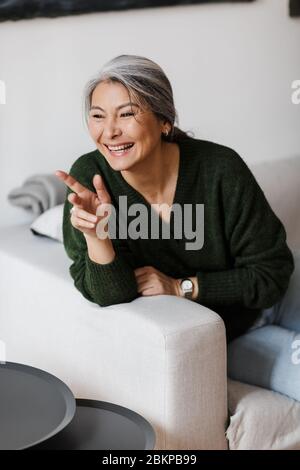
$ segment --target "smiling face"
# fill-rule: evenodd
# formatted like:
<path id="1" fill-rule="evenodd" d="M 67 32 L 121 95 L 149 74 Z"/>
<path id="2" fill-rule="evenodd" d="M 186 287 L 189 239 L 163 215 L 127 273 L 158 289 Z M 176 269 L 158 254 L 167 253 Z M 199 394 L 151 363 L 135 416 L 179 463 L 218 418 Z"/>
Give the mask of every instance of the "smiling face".
<path id="1" fill-rule="evenodd" d="M 132 168 L 148 158 L 158 149 L 162 142 L 161 137 L 162 132 L 166 130 L 166 124 L 159 120 L 154 113 L 145 107 L 141 107 L 134 99 L 130 99 L 128 92 L 124 85 L 118 82 L 101 82 L 93 91 L 89 115 L 88 124 L 90 134 L 98 149 L 113 169 L 118 171 L 125 170 Z M 130 143 L 131 147 L 124 150 L 123 147 L 129 145 Z"/>

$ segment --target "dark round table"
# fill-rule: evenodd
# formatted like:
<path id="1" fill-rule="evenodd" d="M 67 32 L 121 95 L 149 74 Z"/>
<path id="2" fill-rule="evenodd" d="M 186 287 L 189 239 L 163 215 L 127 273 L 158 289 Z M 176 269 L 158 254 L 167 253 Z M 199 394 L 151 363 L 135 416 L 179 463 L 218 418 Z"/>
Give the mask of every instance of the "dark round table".
<path id="1" fill-rule="evenodd" d="M 155 442 L 155 433 L 149 422 L 139 414 L 127 408 L 108 402 L 83 399 L 75 399 L 70 389 L 58 378 L 42 370 L 22 364 L 8 362 L 0 365 L 0 449 L 7 450 L 29 449 L 34 450 L 50 449 L 103 450 L 120 449 L 137 450 L 142 449 L 149 450 L 154 448 Z"/>
<path id="2" fill-rule="evenodd" d="M 108 402 L 83 399 L 76 399 L 76 410 L 74 418 L 68 426 L 55 436 L 39 445 L 34 446 L 31 450 L 137 450 L 149 450 L 154 449 L 155 443 L 155 433 L 149 422 L 139 414 L 127 408 Z"/>
<path id="3" fill-rule="evenodd" d="M 0 363 L 0 450 L 20 450 L 28 448 L 50 438 L 63 429 L 70 423 L 74 416 L 76 408 L 75 399 L 70 389 L 58 378 L 44 371 L 27 365 L 9 362 Z"/>

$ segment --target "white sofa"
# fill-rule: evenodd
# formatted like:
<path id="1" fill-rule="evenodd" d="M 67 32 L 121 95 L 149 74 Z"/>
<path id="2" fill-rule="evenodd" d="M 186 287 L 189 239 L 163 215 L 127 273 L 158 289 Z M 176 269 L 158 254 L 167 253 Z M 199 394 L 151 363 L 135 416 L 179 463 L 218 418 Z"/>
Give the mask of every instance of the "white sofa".
<path id="1" fill-rule="evenodd" d="M 130 303 L 104 307 L 88 302 L 75 288 L 68 271 L 71 261 L 67 258 L 62 244 L 48 238 L 33 235 L 29 229 L 29 222 L 12 221 L 12 213 L 21 211 L 12 207 L 7 224 L 2 213 L 2 225 L 0 229 L 0 339 L 6 343 L 7 361 L 26 363 L 53 373 L 69 385 L 76 397 L 104 400 L 133 409 L 150 421 L 156 432 L 156 449 L 207 449 L 300 448 L 300 404 L 277 393 L 229 380 L 226 373 L 226 345 L 223 320 L 214 311 L 188 300 L 166 295 L 137 299 Z M 286 227 L 289 245 L 297 248 L 300 244 L 300 159 L 293 159 L 258 165 L 251 168 L 275 211 Z M 268 438 L 256 430 L 262 422 L 269 431 Z"/>

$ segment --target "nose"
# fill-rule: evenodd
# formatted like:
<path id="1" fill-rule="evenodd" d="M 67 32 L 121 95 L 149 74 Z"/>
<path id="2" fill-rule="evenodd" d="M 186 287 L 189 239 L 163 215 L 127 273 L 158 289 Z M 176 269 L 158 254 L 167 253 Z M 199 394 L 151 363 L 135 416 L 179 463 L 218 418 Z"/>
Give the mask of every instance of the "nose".
<path id="1" fill-rule="evenodd" d="M 123 133 L 121 129 L 119 125 L 118 127 L 116 120 L 112 118 L 110 119 L 106 119 L 106 120 L 103 124 L 103 130 L 102 135 L 104 142 L 106 141 L 110 142 L 114 137 L 119 136 Z"/>

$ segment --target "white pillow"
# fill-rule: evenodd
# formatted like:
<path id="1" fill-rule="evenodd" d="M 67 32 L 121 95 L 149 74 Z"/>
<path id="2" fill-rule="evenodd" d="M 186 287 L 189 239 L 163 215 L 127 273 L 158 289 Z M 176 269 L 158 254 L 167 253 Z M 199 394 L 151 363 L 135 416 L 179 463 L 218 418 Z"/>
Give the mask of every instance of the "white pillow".
<path id="1" fill-rule="evenodd" d="M 53 207 L 47 210 L 37 217 L 34 221 L 30 226 L 31 231 L 36 235 L 41 235 L 49 237 L 54 239 L 60 242 L 63 242 L 62 222 L 63 222 L 63 212 L 64 204 L 60 204 Z"/>

